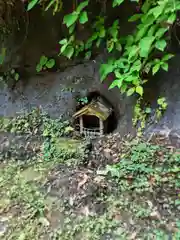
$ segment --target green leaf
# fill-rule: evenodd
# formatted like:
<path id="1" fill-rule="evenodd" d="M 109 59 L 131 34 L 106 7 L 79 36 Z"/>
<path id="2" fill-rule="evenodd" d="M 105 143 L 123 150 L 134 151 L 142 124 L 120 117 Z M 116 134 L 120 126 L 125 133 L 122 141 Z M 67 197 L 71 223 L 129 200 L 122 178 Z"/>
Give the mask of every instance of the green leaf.
<path id="1" fill-rule="evenodd" d="M 151 5 L 151 2 L 149 1 L 145 1 L 145 2 L 142 7 L 141 9 L 143 13 L 148 13 L 146 12 L 150 9 Z"/>
<path id="2" fill-rule="evenodd" d="M 147 107 L 145 110 L 145 112 L 148 114 L 152 112 L 150 111 L 152 111 L 150 107 Z"/>
<path id="3" fill-rule="evenodd" d="M 160 64 L 156 64 L 153 68 L 152 71 L 153 75 L 154 75 L 158 72 L 160 68 Z"/>
<path id="4" fill-rule="evenodd" d="M 100 30 L 99 35 L 99 37 L 104 38 L 106 34 L 106 32 L 103 26 Z"/>
<path id="5" fill-rule="evenodd" d="M 69 27 L 74 24 L 77 20 L 78 18 L 78 14 L 75 12 L 72 13 L 64 16 L 63 23 L 68 27 Z"/>
<path id="6" fill-rule="evenodd" d="M 46 63 L 48 59 L 47 57 L 43 55 L 42 57 L 41 55 L 40 61 L 40 65 L 44 66 Z"/>
<path id="7" fill-rule="evenodd" d="M 89 0 L 88 0 L 86 1 L 85 1 L 79 4 L 79 5 L 76 10 L 78 14 L 87 6 L 88 6 Z"/>
<path id="8" fill-rule="evenodd" d="M 159 97 L 157 101 L 158 105 L 161 105 L 165 103 L 166 102 L 166 98 L 165 97 L 161 97 L 160 99 Z"/>
<path id="9" fill-rule="evenodd" d="M 167 61 L 175 56 L 172 54 L 166 54 L 162 59 L 162 61 Z"/>
<path id="10" fill-rule="evenodd" d="M 87 22 L 88 20 L 87 12 L 85 11 L 83 11 L 80 16 L 79 21 L 82 25 L 83 24 Z"/>
<path id="11" fill-rule="evenodd" d="M 113 66 L 112 61 L 110 61 L 106 64 L 101 64 L 100 71 L 101 81 L 103 81 L 109 73 L 113 72 L 114 68 L 114 64 Z"/>
<path id="12" fill-rule="evenodd" d="M 64 46 L 63 44 L 60 50 L 60 53 L 63 53 L 68 46 L 68 44 L 64 44 Z"/>
<path id="13" fill-rule="evenodd" d="M 66 38 L 61 40 L 60 39 L 59 44 L 63 45 L 68 43 L 66 42 L 68 42 Z"/>
<path id="14" fill-rule="evenodd" d="M 29 11 L 40 1 L 38 0 L 31 0 L 28 4 L 27 11 Z"/>
<path id="15" fill-rule="evenodd" d="M 52 59 L 48 60 L 48 62 L 46 63 L 46 67 L 50 69 L 51 68 L 55 65 L 55 60 L 53 59 Z"/>
<path id="16" fill-rule="evenodd" d="M 74 32 L 76 24 L 75 23 L 69 27 L 69 34 L 72 34 Z"/>
<path id="17" fill-rule="evenodd" d="M 86 60 L 89 60 L 91 56 L 91 51 L 87 51 L 89 52 L 86 52 L 85 57 Z"/>
<path id="18" fill-rule="evenodd" d="M 127 84 L 123 84 L 121 88 L 121 92 L 122 94 L 126 92 L 127 88 Z"/>
<path id="19" fill-rule="evenodd" d="M 119 88 L 121 88 L 123 80 L 121 79 L 115 79 L 109 87 L 109 89 L 111 89 L 117 86 Z"/>
<path id="20" fill-rule="evenodd" d="M 72 46 L 68 46 L 63 53 L 63 55 L 70 59 L 73 55 L 74 53 L 74 47 Z"/>
<path id="21" fill-rule="evenodd" d="M 164 36 L 165 32 L 167 32 L 168 28 L 162 28 L 158 29 L 155 35 L 155 37 L 156 37 L 160 38 Z"/>
<path id="22" fill-rule="evenodd" d="M 127 92 L 127 96 L 130 96 L 135 92 L 135 88 L 134 87 L 130 88 Z"/>
<path id="23" fill-rule="evenodd" d="M 15 77 L 14 75 L 16 81 L 20 80 L 19 79 L 19 74 L 17 73 L 15 73 Z"/>
<path id="24" fill-rule="evenodd" d="M 131 60 L 131 58 L 137 55 L 139 50 L 139 47 L 136 45 L 134 45 L 128 49 L 129 53 L 128 60 Z"/>
<path id="25" fill-rule="evenodd" d="M 120 70 L 115 70 L 115 75 L 117 78 L 121 78 L 122 77 L 119 71 Z"/>
<path id="26" fill-rule="evenodd" d="M 176 17 L 176 13 L 171 14 L 168 18 L 167 23 L 172 24 L 173 24 L 176 19 L 177 15 Z"/>
<path id="27" fill-rule="evenodd" d="M 154 36 L 154 34 L 157 28 L 157 25 L 152 25 L 149 30 L 147 34 L 149 36 Z"/>
<path id="28" fill-rule="evenodd" d="M 167 44 L 165 40 L 163 38 L 162 40 L 158 40 L 155 44 L 155 47 L 161 51 L 165 51 L 164 50 Z"/>
<path id="29" fill-rule="evenodd" d="M 128 19 L 129 22 L 133 22 L 136 21 L 141 18 L 142 14 L 136 14 L 132 16 Z"/>
<path id="30" fill-rule="evenodd" d="M 131 75 L 125 78 L 126 83 L 127 82 L 132 82 L 133 81 L 135 77 L 132 75 Z"/>
<path id="31" fill-rule="evenodd" d="M 116 50 L 121 51 L 122 51 L 122 47 L 120 43 L 118 42 L 115 43 Z"/>
<path id="32" fill-rule="evenodd" d="M 99 49 L 100 43 L 101 45 L 102 40 L 103 39 L 99 38 L 96 43 L 96 45 Z"/>
<path id="33" fill-rule="evenodd" d="M 113 40 L 109 40 L 111 41 L 107 41 L 107 49 L 109 53 L 113 50 L 114 46 L 114 44 Z"/>
<path id="34" fill-rule="evenodd" d="M 164 9 L 164 6 L 157 6 L 153 8 L 149 11 L 149 14 L 153 14 L 156 19 L 161 15 Z"/>
<path id="35" fill-rule="evenodd" d="M 136 89 L 136 93 L 138 93 L 141 97 L 143 94 L 143 87 L 141 86 L 137 86 Z"/>
<path id="36" fill-rule="evenodd" d="M 151 47 L 152 44 L 155 38 L 152 36 L 147 36 L 140 40 L 139 46 L 140 48 L 140 56 L 143 57 L 147 57 L 150 51 Z"/>
<path id="37" fill-rule="evenodd" d="M 42 65 L 41 64 L 37 64 L 36 69 L 37 72 L 40 72 L 42 69 Z"/>
<path id="38" fill-rule="evenodd" d="M 124 0 L 113 0 L 113 7 L 119 6 L 120 4 L 124 2 Z"/>
<path id="39" fill-rule="evenodd" d="M 149 28 L 149 26 L 145 26 L 141 24 L 142 26 L 136 34 L 135 38 L 135 42 L 136 42 L 143 38 L 147 32 Z"/>
<path id="40" fill-rule="evenodd" d="M 162 69 L 166 71 L 168 71 L 168 63 L 163 63 L 161 66 Z"/>

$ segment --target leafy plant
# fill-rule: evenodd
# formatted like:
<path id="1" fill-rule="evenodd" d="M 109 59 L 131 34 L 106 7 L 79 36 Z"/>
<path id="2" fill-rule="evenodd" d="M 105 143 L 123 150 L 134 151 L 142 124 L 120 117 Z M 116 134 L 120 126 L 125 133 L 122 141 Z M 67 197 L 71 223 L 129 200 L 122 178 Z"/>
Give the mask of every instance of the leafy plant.
<path id="1" fill-rule="evenodd" d="M 157 100 L 158 108 L 156 110 L 156 116 L 157 120 L 159 120 L 166 109 L 167 109 L 168 105 L 166 99 L 167 98 L 162 97 Z"/>
<path id="2" fill-rule="evenodd" d="M 52 59 L 48 59 L 47 57 L 43 55 L 42 57 L 41 55 L 40 61 L 37 65 L 36 67 L 36 71 L 38 72 L 42 72 L 40 71 L 44 70 L 53 68 L 55 64 L 55 60 L 51 58 Z"/>
<path id="3" fill-rule="evenodd" d="M 79 97 L 81 98 L 77 98 L 77 102 L 80 104 L 83 104 L 84 105 L 88 103 L 88 98 L 86 97 Z"/>
<path id="4" fill-rule="evenodd" d="M 139 21 L 133 34 L 129 35 L 123 39 L 119 35 L 119 23 L 117 19 L 109 28 L 105 28 L 105 18 L 102 16 L 97 18 L 96 22 L 92 26 L 94 32 L 87 42 L 81 42 L 79 46 L 76 42 L 75 36 L 71 35 L 69 39 L 64 39 L 60 41 L 61 47 L 60 53 L 69 58 L 76 56 L 81 52 L 85 51 L 85 57 L 90 57 L 92 48 L 94 45 L 98 48 L 105 38 L 107 44 L 106 45 L 108 52 L 112 52 L 114 49 L 122 52 L 120 59 L 110 59 L 107 64 L 102 64 L 100 71 L 102 81 L 106 78 L 108 74 L 114 72 L 115 78 L 110 87 L 110 89 L 117 87 L 121 90 L 122 93 L 126 92 L 128 96 L 130 96 L 135 93 L 143 97 L 143 84 L 148 81 L 143 77 L 144 73 L 149 74 L 151 70 L 153 74 L 157 73 L 161 67 L 164 71 L 168 71 L 168 60 L 174 56 L 171 54 L 166 54 L 161 58 L 157 58 L 153 59 L 153 56 L 157 51 L 164 52 L 166 48 L 167 44 L 166 34 L 171 26 L 172 26 L 176 18 L 176 13 L 180 7 L 179 1 L 173 0 L 166 0 L 164 1 L 160 0 L 155 2 L 145 1 L 141 8 L 141 13 L 133 15 L 129 19 L 130 22 L 134 22 Z M 69 33 L 72 34 L 78 21 L 82 24 L 86 23 L 89 19 L 85 17 L 81 22 L 82 15 L 80 15 L 80 7 L 76 7 L 78 8 L 73 12 L 64 17 L 64 22 L 69 29 Z M 112 6 L 116 7 L 123 3 L 123 0 L 114 0 Z M 81 2 L 81 6 L 86 7 L 89 1 Z"/>

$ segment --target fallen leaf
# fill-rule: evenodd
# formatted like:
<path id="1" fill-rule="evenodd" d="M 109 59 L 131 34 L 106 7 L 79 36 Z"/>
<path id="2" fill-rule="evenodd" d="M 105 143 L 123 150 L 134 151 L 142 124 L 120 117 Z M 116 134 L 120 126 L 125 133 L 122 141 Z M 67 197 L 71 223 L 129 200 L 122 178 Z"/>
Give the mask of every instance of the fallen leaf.
<path id="1" fill-rule="evenodd" d="M 154 210 L 154 211 L 151 212 L 150 217 L 151 217 L 156 220 L 160 220 L 161 218 L 161 216 L 159 212 Z"/>
<path id="2" fill-rule="evenodd" d="M 79 190 L 87 181 L 89 177 L 85 174 L 84 174 L 83 178 L 78 184 L 77 190 L 78 189 Z"/>
<path id="3" fill-rule="evenodd" d="M 81 213 L 86 216 L 89 216 L 90 214 L 90 212 L 88 206 L 85 206 L 81 209 Z"/>
<path id="4" fill-rule="evenodd" d="M 47 218 L 43 217 L 39 219 L 39 222 L 44 226 L 49 226 L 50 224 Z"/>
<path id="5" fill-rule="evenodd" d="M 137 233 L 138 232 L 134 232 L 130 235 L 129 240 L 133 240 L 136 239 Z"/>

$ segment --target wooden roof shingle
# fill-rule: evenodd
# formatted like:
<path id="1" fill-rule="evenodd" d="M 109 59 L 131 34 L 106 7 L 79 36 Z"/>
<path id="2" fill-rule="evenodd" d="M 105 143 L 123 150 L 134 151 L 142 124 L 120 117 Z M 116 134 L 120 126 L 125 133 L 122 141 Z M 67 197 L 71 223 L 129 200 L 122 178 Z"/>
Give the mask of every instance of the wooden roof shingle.
<path id="1" fill-rule="evenodd" d="M 73 115 L 73 118 L 77 118 L 84 115 L 92 115 L 97 117 L 104 121 L 107 119 L 112 112 L 112 107 L 107 103 L 100 97 L 96 98 L 98 99 L 94 99 L 88 104 L 78 111 Z"/>

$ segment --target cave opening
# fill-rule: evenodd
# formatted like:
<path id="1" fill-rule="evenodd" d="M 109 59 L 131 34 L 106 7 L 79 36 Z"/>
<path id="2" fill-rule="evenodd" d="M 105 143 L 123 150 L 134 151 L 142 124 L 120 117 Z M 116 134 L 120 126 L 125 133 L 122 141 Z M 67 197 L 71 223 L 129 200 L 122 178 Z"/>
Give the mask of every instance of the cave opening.
<path id="1" fill-rule="evenodd" d="M 90 104 L 90 103 L 98 101 L 100 99 L 102 99 L 103 103 L 111 109 L 111 111 L 109 115 L 105 121 L 103 122 L 104 128 L 104 135 L 112 132 L 116 129 L 118 120 L 117 117 L 117 115 L 114 107 L 111 103 L 111 102 L 106 99 L 99 91 L 92 91 L 94 92 L 89 92 L 84 98 L 83 96 L 84 101 L 80 102 L 80 101 L 77 102 L 76 111 L 76 112 L 79 111 Z M 85 129 L 89 129 L 95 132 L 97 132 L 100 126 L 101 125 L 98 117 L 93 115 L 86 115 L 86 114 L 82 116 L 83 126 Z M 80 131 L 80 121 L 78 117 L 75 121 L 76 130 L 79 131 Z"/>

